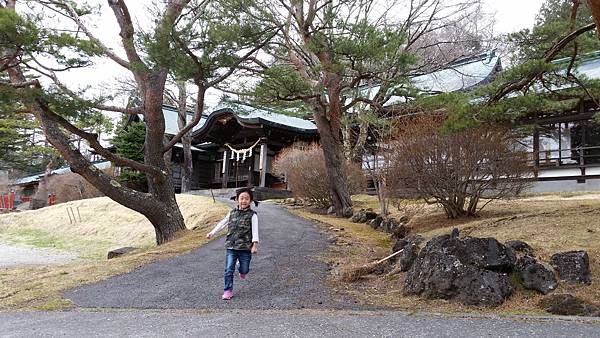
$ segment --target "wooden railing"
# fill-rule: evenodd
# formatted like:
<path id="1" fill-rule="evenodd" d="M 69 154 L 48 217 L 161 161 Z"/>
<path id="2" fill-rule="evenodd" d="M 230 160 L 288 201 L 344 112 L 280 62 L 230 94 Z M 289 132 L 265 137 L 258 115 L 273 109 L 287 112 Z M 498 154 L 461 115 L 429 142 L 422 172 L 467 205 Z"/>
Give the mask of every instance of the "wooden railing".
<path id="1" fill-rule="evenodd" d="M 565 166 L 571 166 L 580 167 L 595 164 L 600 164 L 600 146 L 584 146 L 586 147 L 581 147 L 562 149 L 546 149 L 538 151 L 538 157 L 535 159 L 535 152 L 531 151 L 528 161 L 529 164 L 536 167 Z M 562 155 L 566 153 L 569 155 L 564 156 Z"/>

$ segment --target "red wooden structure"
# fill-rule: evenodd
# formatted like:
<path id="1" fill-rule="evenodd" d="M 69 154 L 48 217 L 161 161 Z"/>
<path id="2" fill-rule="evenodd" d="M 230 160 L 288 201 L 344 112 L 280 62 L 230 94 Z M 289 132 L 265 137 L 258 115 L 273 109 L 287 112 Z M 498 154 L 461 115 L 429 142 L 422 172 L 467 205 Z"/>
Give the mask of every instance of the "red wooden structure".
<path id="1" fill-rule="evenodd" d="M 14 203 L 15 193 L 14 191 L 10 191 L 9 195 L 0 195 L 0 209 L 6 209 L 10 210 L 14 208 Z"/>

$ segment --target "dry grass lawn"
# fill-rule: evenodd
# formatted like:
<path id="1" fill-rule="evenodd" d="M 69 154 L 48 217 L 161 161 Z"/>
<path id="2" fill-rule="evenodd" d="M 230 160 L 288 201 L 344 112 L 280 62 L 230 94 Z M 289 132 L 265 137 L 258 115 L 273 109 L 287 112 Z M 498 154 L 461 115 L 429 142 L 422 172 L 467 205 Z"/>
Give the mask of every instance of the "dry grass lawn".
<path id="1" fill-rule="evenodd" d="M 47 310 L 60 309 L 69 306 L 69 302 L 61 297 L 61 291 L 80 285 L 96 282 L 117 275 L 129 272 L 148 263 L 190 251 L 206 242 L 205 233 L 228 212 L 227 206 L 217 201 L 215 205 L 211 199 L 198 196 L 180 195 L 178 200 L 188 227 L 199 226 L 196 230 L 188 230 L 177 239 L 161 246 L 154 246 L 154 233 L 150 224 L 140 215 L 105 198 L 71 202 L 39 210 L 0 216 L 0 226 L 3 238 L 11 238 L 11 234 L 17 234 L 13 242 L 26 243 L 32 240 L 20 235 L 18 229 L 24 228 L 42 231 L 52 236 L 45 243 L 63 243 L 56 238 L 67 238 L 77 244 L 64 243 L 63 249 L 85 256 L 90 255 L 93 259 L 81 260 L 62 265 L 0 269 L 0 310 Z M 108 247 L 129 245 L 143 248 L 118 258 L 107 260 L 98 256 L 105 257 Z M 69 224 L 66 209 L 67 205 L 74 206 L 79 205 L 82 219 L 80 224 Z M 85 243 L 93 245 L 96 240 L 101 241 L 91 251 L 81 247 Z"/>
<path id="2" fill-rule="evenodd" d="M 0 215 L 0 241 L 7 243 L 52 248 L 73 253 L 82 258 L 93 259 L 105 259 L 108 250 L 120 247 L 127 246 L 146 248 L 154 246 L 155 242 L 154 228 L 144 216 L 117 203 L 106 197 L 100 197 L 62 203 L 54 206 L 41 209 Z M 188 229 L 200 225 L 213 215 L 227 209 L 223 204 L 219 203 L 215 209 L 212 199 L 206 197 L 190 195 L 177 195 L 177 200 L 186 222 Z M 75 223 L 70 220 L 68 209 L 72 210 L 75 216 Z"/>
<path id="3" fill-rule="evenodd" d="M 502 242 L 515 239 L 522 240 L 530 244 L 533 248 L 537 257 L 546 260 L 555 252 L 575 250 L 586 250 L 590 257 L 593 282 L 591 286 L 578 286 L 562 283 L 554 293 L 568 292 L 587 300 L 597 302 L 600 297 L 600 195 L 588 193 L 551 194 L 531 196 L 514 200 L 493 202 L 486 207 L 478 218 L 465 218 L 457 220 L 448 220 L 441 209 L 435 206 L 423 205 L 416 201 L 406 201 L 400 204 L 400 210 L 392 206 L 392 214 L 397 217 L 407 212 L 413 216 L 409 224 L 413 230 L 428 239 L 438 235 L 448 233 L 455 227 L 460 230 L 461 236 L 494 237 Z M 370 275 L 355 283 L 342 285 L 336 277 L 331 283 L 356 296 L 366 304 L 379 304 L 407 310 L 422 310 L 448 312 L 479 311 L 485 312 L 489 311 L 507 313 L 545 313 L 538 306 L 538 301 L 544 297 L 533 291 L 519 288 L 508 301 L 499 308 L 491 309 L 467 307 L 441 300 L 428 301 L 413 297 L 403 296 L 401 291 L 404 274 L 389 276 L 380 276 Z M 328 258 L 330 262 L 340 266 L 357 266 L 385 256 L 391 252 L 391 242 L 388 236 L 381 232 L 370 229 L 366 224 L 354 224 L 344 219 L 312 214 L 302 210 L 299 215 L 330 224 L 324 229 L 345 229 L 334 233 L 343 235 L 339 237 L 350 244 L 335 246 Z M 360 195 L 354 198 L 356 207 L 361 208 L 370 207 L 378 211 L 376 197 Z"/>

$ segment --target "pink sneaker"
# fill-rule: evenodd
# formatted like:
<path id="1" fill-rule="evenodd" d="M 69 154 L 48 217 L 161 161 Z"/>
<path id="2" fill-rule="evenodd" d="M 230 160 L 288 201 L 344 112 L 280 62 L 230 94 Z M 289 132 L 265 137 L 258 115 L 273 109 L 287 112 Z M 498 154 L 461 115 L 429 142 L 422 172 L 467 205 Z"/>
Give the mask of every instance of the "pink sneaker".
<path id="1" fill-rule="evenodd" d="M 233 296 L 233 292 L 230 290 L 226 290 L 223 295 L 222 298 L 224 300 L 231 300 Z"/>
<path id="2" fill-rule="evenodd" d="M 239 276 L 241 280 L 245 280 L 246 278 L 246 274 L 244 274 L 240 273 Z"/>

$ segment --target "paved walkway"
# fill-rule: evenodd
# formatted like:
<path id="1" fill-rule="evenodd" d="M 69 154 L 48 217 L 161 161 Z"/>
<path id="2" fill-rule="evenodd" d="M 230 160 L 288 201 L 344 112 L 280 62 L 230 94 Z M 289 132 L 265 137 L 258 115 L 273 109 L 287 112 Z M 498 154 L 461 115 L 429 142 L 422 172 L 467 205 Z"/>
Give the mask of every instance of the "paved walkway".
<path id="1" fill-rule="evenodd" d="M 426 315 L 410 315 L 399 312 L 390 312 L 304 311 L 300 312 L 278 311 L 230 311 L 223 312 L 193 313 L 166 311 L 59 312 L 45 313 L 0 313 L 0 337 L 241 337 L 415 337 L 529 337 L 553 338 L 551 337 L 588 338 L 600 336 L 600 322 L 589 322 L 563 321 L 555 319 L 540 321 L 527 321 L 512 319 L 440 316 Z"/>
<path id="2" fill-rule="evenodd" d="M 262 203 L 256 208 L 260 222 L 260 241 L 259 253 L 252 258 L 251 269 L 246 281 L 240 281 L 236 272 L 234 279 L 234 299 L 228 302 L 221 300 L 225 254 L 224 236 L 205 245 L 190 253 L 143 266 L 131 273 L 111 278 L 105 281 L 66 292 L 65 297 L 74 301 L 77 306 L 89 308 L 193 309 L 299 309 L 304 308 L 321 309 L 325 308 L 350 309 L 358 307 L 354 300 L 332 294 L 324 284 L 324 280 L 329 273 L 328 266 L 316 257 L 328 247 L 328 235 L 322 233 L 313 223 L 291 214 L 286 210 L 274 204 Z"/>
<path id="3" fill-rule="evenodd" d="M 65 263 L 78 258 L 74 255 L 60 252 L 55 250 L 47 249 L 41 249 L 10 245 L 0 243 L 0 268 L 16 267 L 19 266 L 36 265 L 59 264 Z"/>

